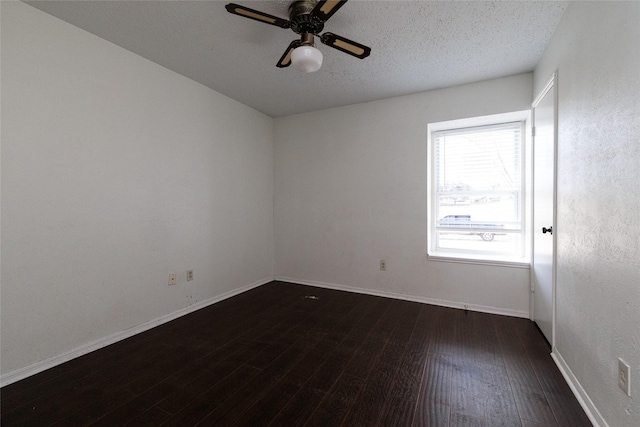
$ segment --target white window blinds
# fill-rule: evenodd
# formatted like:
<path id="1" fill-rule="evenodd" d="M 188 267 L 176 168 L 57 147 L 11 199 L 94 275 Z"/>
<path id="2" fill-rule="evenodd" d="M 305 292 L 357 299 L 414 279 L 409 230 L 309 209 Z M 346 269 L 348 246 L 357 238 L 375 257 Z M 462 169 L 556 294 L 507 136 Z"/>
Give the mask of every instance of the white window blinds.
<path id="1" fill-rule="evenodd" d="M 432 197 L 431 228 L 432 232 L 431 247 L 432 252 L 449 253 L 503 255 L 516 258 L 522 256 L 524 247 L 523 230 L 523 121 L 491 125 L 436 131 L 432 134 Z"/>

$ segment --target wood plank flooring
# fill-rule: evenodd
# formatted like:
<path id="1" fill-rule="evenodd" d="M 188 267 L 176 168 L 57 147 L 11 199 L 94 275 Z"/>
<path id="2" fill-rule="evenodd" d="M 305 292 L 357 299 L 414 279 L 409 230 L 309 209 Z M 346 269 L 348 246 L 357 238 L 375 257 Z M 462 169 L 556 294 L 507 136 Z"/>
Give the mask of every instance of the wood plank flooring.
<path id="1" fill-rule="evenodd" d="M 2 426 L 146 425 L 153 426 L 473 426 L 566 427 L 591 425 L 551 358 L 548 345 L 531 321 L 280 282 L 272 282 L 10 385 L 0 390 Z"/>

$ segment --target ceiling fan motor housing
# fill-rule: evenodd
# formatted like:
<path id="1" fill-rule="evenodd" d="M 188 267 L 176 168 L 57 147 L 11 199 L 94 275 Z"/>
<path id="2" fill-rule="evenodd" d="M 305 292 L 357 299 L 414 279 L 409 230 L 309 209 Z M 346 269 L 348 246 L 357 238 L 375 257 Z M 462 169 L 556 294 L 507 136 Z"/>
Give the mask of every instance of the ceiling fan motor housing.
<path id="1" fill-rule="evenodd" d="M 292 3 L 289 9 L 291 28 L 296 34 L 311 34 L 316 35 L 322 31 L 324 27 L 324 22 L 317 18 L 312 16 L 311 13 L 318 2 L 315 0 L 300 0 Z"/>

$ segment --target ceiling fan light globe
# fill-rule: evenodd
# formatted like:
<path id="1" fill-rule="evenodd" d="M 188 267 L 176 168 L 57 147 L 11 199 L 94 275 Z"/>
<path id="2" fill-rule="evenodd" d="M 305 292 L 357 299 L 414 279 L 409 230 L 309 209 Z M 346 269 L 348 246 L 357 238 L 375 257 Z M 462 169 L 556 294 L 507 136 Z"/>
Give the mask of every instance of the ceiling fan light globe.
<path id="1" fill-rule="evenodd" d="M 313 46 L 300 46 L 293 50 L 291 56 L 291 60 L 293 67 L 302 72 L 309 73 L 317 71 L 322 66 L 323 57 L 322 52 Z"/>

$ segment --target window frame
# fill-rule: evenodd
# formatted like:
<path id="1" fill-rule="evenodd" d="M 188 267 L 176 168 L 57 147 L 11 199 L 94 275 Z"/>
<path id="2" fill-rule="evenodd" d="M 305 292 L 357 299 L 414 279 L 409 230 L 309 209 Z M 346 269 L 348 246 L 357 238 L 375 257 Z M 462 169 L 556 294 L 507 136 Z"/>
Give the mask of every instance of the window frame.
<path id="1" fill-rule="evenodd" d="M 530 125 L 530 110 L 523 110 L 514 112 L 429 123 L 427 129 L 427 260 L 479 264 L 495 265 L 522 268 L 530 268 L 531 247 L 531 167 L 532 163 L 530 141 L 531 130 Z M 434 198 L 437 197 L 435 173 L 435 142 L 434 133 L 442 131 L 505 124 L 515 122 L 521 122 L 523 127 L 521 136 L 522 140 L 521 153 L 521 212 L 522 230 L 518 233 L 521 237 L 522 256 L 513 257 L 499 254 L 481 253 L 469 253 L 462 251 L 438 251 L 436 247 L 436 228 L 438 220 L 436 213 L 436 203 Z"/>

